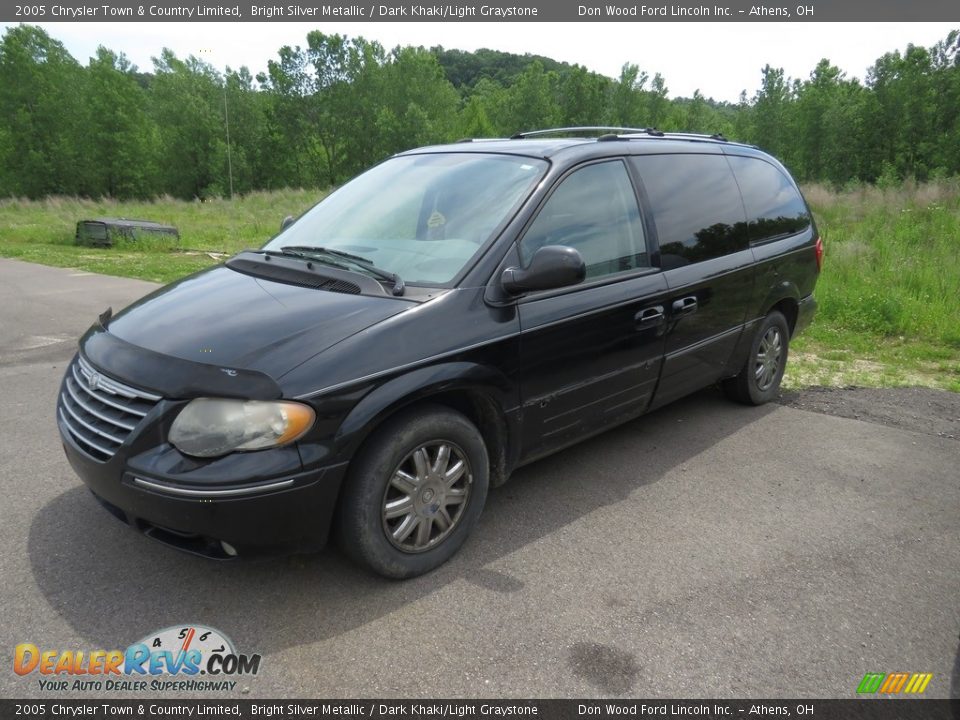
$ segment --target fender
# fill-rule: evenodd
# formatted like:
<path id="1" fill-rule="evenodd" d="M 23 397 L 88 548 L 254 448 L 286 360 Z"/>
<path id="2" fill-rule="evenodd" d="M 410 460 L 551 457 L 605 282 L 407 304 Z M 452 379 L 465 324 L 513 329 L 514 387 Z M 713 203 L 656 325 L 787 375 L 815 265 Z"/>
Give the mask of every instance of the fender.
<path id="1" fill-rule="evenodd" d="M 785 299 L 792 299 L 799 305 L 801 295 L 798 286 L 791 280 L 781 279 L 771 286 L 763 300 L 757 307 L 758 313 L 756 317 L 747 319 L 748 325 L 752 326 L 758 320 L 766 315 L 772 307 Z"/>
<path id="2" fill-rule="evenodd" d="M 739 340 L 732 354 L 728 365 L 731 375 L 737 373 L 746 361 L 754 338 L 754 329 L 771 308 L 786 299 L 793 299 L 799 306 L 800 293 L 796 284 L 790 280 L 779 280 L 770 287 L 762 301 L 755 306 L 751 317 L 747 317 Z M 757 283 L 763 282 L 763 278 L 758 276 Z M 770 277 L 776 278 L 775 273 L 769 273 Z"/>
<path id="3" fill-rule="evenodd" d="M 417 369 L 386 382 L 367 394 L 349 413 L 341 424 L 334 438 L 337 455 L 342 458 L 349 458 L 369 433 L 387 417 L 404 406 L 439 393 L 456 390 L 478 391 L 492 399 L 503 418 L 518 405 L 516 384 L 500 371 L 492 367 L 471 362 L 450 362 Z"/>
<path id="4" fill-rule="evenodd" d="M 754 314 L 746 318 L 748 323 L 766 315 L 773 306 L 785 299 L 791 299 L 798 303 L 801 298 L 812 290 L 813 282 L 808 289 L 802 293 L 796 281 L 806 286 L 807 271 L 800 268 L 809 266 L 810 280 L 815 281 L 816 273 L 813 252 L 815 234 L 811 227 L 800 234 L 783 239 L 756 245 L 751 248 L 757 265 L 752 310 Z M 810 256 L 803 257 L 808 251 Z"/>

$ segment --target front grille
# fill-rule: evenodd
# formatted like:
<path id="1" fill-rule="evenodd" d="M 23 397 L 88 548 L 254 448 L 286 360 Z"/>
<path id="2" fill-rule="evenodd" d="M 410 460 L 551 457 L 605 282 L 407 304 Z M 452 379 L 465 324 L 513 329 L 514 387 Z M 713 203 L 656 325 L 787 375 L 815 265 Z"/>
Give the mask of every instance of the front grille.
<path id="1" fill-rule="evenodd" d="M 126 385 L 102 375 L 79 354 L 68 370 L 58 407 L 58 416 L 77 444 L 89 455 L 96 460 L 104 462 L 111 458 L 139 423 L 161 398 L 153 394 Z"/>

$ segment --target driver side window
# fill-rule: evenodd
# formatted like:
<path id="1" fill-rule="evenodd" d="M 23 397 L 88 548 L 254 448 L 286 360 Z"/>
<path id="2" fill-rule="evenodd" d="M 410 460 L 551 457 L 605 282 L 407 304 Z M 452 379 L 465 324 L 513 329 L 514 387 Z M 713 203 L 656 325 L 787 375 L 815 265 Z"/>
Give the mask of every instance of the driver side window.
<path id="1" fill-rule="evenodd" d="M 560 245 L 574 248 L 579 251 L 585 262 L 587 280 L 649 266 L 642 223 L 634 191 L 624 164 L 618 160 L 589 165 L 572 173 L 555 189 L 520 242 L 520 252 L 523 264 L 527 266 L 536 250 L 547 245 Z"/>

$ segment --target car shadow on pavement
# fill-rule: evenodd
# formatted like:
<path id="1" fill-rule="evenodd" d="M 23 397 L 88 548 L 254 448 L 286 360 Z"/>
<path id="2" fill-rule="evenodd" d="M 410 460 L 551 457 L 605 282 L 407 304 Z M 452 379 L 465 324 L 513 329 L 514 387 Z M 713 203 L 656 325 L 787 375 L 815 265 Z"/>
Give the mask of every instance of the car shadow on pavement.
<path id="1" fill-rule="evenodd" d="M 184 623 L 200 623 L 218 628 L 234 639 L 240 649 L 268 653 L 337 636 L 372 621 L 460 579 L 499 593 L 513 593 L 525 587 L 522 580 L 487 566 L 606 505 L 615 504 L 657 482 L 669 472 L 719 442 L 776 410 L 775 405 L 749 409 L 729 402 L 715 389 L 706 390 L 517 471 L 508 484 L 491 492 L 478 528 L 459 554 L 439 570 L 406 582 L 386 581 L 355 566 L 332 547 L 317 555 L 285 557 L 262 561 L 217 562 L 180 553 L 152 541 L 113 519 L 80 484 L 45 504 L 32 521 L 27 549 L 36 583 L 49 605 L 81 636 L 97 647 L 124 647 L 158 628 Z M 551 569 L 542 568 L 547 583 Z"/>

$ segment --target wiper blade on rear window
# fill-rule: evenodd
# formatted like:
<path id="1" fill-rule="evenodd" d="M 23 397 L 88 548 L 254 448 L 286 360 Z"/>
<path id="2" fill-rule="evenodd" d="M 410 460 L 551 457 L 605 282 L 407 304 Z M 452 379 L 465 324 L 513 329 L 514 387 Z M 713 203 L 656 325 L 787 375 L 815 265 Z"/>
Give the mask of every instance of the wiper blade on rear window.
<path id="1" fill-rule="evenodd" d="M 350 261 L 351 263 L 364 269 L 379 279 L 392 283 L 392 295 L 397 296 L 404 295 L 405 284 L 398 274 L 386 270 L 378 267 L 370 260 L 361 256 L 339 250 L 315 246 L 297 246 L 285 246 L 281 248 L 281 254 L 304 257 L 318 258 L 325 255 Z M 328 263 L 341 267 L 340 263 Z"/>

